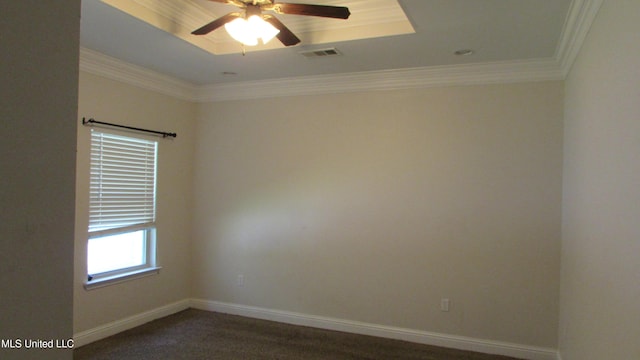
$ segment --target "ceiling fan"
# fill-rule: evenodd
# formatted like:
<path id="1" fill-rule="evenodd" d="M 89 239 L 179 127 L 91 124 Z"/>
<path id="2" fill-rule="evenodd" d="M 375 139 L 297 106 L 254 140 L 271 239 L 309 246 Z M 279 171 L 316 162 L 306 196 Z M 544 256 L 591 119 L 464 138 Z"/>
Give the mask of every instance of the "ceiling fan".
<path id="1" fill-rule="evenodd" d="M 275 16 L 268 14 L 263 14 L 263 11 L 272 11 L 278 14 L 284 14 L 314 16 L 341 19 L 346 19 L 351 15 L 348 7 L 334 6 L 291 3 L 281 3 L 274 0 L 208 0 L 211 1 L 236 6 L 243 10 L 236 12 L 232 12 L 221 17 L 211 22 L 192 32 L 195 35 L 205 35 L 224 25 L 230 35 L 246 45 L 257 45 L 257 37 L 255 37 L 248 42 L 244 41 L 238 37 L 234 36 L 233 29 L 235 24 L 244 22 L 257 24 L 256 27 L 261 29 L 267 33 L 272 32 L 261 39 L 263 39 L 264 44 L 274 36 L 286 46 L 292 46 L 299 43 L 300 39 L 292 32 L 280 21 Z M 267 23 L 266 28 L 263 23 Z"/>

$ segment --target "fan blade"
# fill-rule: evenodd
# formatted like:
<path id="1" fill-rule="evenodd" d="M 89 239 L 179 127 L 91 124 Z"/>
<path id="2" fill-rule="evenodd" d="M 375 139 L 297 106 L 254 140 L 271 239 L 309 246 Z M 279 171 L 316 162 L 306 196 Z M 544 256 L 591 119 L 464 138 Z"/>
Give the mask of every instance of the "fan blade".
<path id="1" fill-rule="evenodd" d="M 285 46 L 292 46 L 300 43 L 300 39 L 292 32 L 281 22 L 276 18 L 270 15 L 266 15 L 262 18 L 266 21 L 272 25 L 280 31 L 276 36 Z"/>
<path id="2" fill-rule="evenodd" d="M 193 31 L 192 34 L 197 35 L 204 35 L 209 33 L 213 31 L 231 21 L 235 19 L 240 17 L 242 14 L 235 12 L 234 13 L 230 13 L 223 16 L 215 20 L 210 23 L 205 25 L 198 29 Z"/>
<path id="3" fill-rule="evenodd" d="M 335 18 L 346 19 L 350 16 L 350 12 L 347 7 L 343 7 L 323 5 L 299 4 L 293 3 L 275 3 L 273 6 L 273 11 L 280 14 L 302 15 Z"/>

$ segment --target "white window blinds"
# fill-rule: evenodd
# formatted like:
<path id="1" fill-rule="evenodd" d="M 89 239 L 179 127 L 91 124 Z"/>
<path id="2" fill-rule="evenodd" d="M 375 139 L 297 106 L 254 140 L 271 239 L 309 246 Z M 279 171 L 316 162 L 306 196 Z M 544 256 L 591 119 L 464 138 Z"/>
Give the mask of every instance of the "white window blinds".
<path id="1" fill-rule="evenodd" d="M 114 135 L 93 130 L 91 136 L 90 196 L 89 232 L 118 228 L 140 224 L 148 224 L 155 222 L 156 163 L 157 142 L 153 141 Z"/>

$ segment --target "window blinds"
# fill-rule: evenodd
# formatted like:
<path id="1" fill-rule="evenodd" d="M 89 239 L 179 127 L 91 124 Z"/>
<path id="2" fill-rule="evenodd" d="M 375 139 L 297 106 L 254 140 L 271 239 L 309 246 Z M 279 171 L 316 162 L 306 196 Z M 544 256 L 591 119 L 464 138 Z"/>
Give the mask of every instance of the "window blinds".
<path id="1" fill-rule="evenodd" d="M 155 222 L 156 163 L 157 151 L 157 142 L 153 141 L 114 135 L 93 130 L 91 134 L 90 195 L 89 232 L 118 228 L 134 225 L 151 223 Z"/>

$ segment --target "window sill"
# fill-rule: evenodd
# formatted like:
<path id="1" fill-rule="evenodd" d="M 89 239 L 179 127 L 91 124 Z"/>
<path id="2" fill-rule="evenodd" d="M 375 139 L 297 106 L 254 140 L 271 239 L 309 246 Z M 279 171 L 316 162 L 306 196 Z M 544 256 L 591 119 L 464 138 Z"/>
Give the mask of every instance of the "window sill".
<path id="1" fill-rule="evenodd" d="M 108 286 L 149 276 L 159 274 L 161 267 L 153 267 L 144 269 L 102 278 L 89 281 L 85 282 L 84 285 L 85 290 L 91 290 Z"/>

